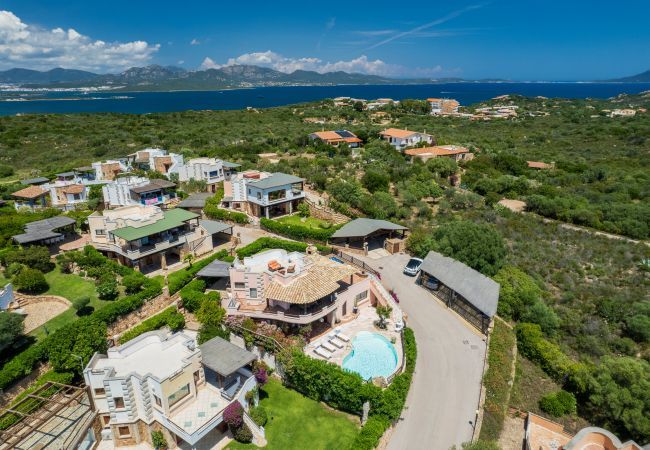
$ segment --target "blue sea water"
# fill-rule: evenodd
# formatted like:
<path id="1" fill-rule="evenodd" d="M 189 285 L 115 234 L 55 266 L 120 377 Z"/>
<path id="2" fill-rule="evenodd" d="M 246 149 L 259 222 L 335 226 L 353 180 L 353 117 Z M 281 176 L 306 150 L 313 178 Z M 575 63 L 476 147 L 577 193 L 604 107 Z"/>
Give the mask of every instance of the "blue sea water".
<path id="1" fill-rule="evenodd" d="M 452 83 L 424 85 L 358 85 L 267 87 L 248 89 L 213 91 L 133 92 L 96 92 L 85 94 L 78 92 L 54 92 L 38 93 L 37 100 L 25 101 L 0 101 L 0 115 L 43 113 L 88 113 L 93 112 L 140 113 L 166 112 L 190 110 L 231 110 L 249 107 L 264 108 L 344 96 L 369 99 L 388 98 L 399 100 L 407 98 L 447 97 L 456 99 L 464 105 L 486 100 L 504 94 L 569 98 L 607 98 L 623 93 L 634 94 L 650 89 L 650 83 Z M 2 99 L 19 98 L 21 93 L 15 92 L 3 92 Z"/>

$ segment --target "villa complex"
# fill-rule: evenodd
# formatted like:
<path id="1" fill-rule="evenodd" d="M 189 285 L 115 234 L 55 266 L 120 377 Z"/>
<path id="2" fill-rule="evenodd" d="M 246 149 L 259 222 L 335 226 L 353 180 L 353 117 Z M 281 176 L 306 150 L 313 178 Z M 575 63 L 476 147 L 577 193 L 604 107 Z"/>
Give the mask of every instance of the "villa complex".
<path id="1" fill-rule="evenodd" d="M 402 151 L 407 148 L 419 145 L 420 143 L 431 144 L 435 144 L 435 141 L 432 135 L 426 134 L 426 132 L 419 132 L 394 128 L 390 128 L 379 132 L 380 136 L 398 150 Z"/>
<path id="2" fill-rule="evenodd" d="M 106 355 L 95 354 L 84 369 L 84 378 L 92 397 L 102 429 L 101 434 L 103 439 L 112 440 L 116 448 L 151 442 L 151 431 L 161 430 L 167 441 L 180 446 L 184 442 L 195 448 L 203 439 L 213 446 L 225 436 L 227 427 L 223 420 L 223 410 L 234 400 L 246 406 L 245 395 L 257 385 L 249 364 L 256 359 L 255 355 L 218 337 L 198 346 L 193 338 L 182 332 L 169 335 L 162 330 L 143 334 L 121 346 L 109 349 Z"/>
<path id="3" fill-rule="evenodd" d="M 404 154 L 411 157 L 411 161 L 417 158 L 425 162 L 430 159 L 437 158 L 448 158 L 457 161 L 469 160 L 473 159 L 474 154 L 464 147 L 453 145 L 442 145 L 440 146 L 415 148 L 405 149 Z"/>
<path id="4" fill-rule="evenodd" d="M 431 107 L 431 115 L 452 115 L 458 113 L 458 109 L 460 105 L 458 101 L 454 99 L 442 98 L 428 98 L 427 101 Z"/>
<path id="5" fill-rule="evenodd" d="M 241 165 L 214 158 L 196 158 L 188 160 L 184 165 L 180 166 L 178 171 L 179 177 L 179 181 L 186 182 L 191 180 L 204 181 L 209 192 L 216 192 L 217 184 L 229 178 Z"/>
<path id="6" fill-rule="evenodd" d="M 253 216 L 270 218 L 283 215 L 290 214 L 297 210 L 297 206 L 304 201 L 305 195 L 303 190 L 304 184 L 304 179 L 291 175 L 277 172 L 273 173 L 252 170 L 232 175 L 229 180 L 224 181 L 224 196 L 221 204 L 226 208 L 242 211 Z"/>
<path id="7" fill-rule="evenodd" d="M 334 131 L 323 131 L 311 133 L 308 137 L 312 140 L 316 140 L 335 147 L 343 143 L 348 145 L 349 147 L 354 148 L 358 147 L 362 144 L 362 140 L 353 133 L 347 130 L 338 130 Z"/>
<path id="8" fill-rule="evenodd" d="M 168 175 L 174 173 L 178 173 L 179 169 L 183 164 L 183 156 L 179 154 L 169 153 L 165 150 L 148 148 L 143 150 L 138 151 L 132 154 L 128 155 L 130 168 L 134 169 L 148 171 L 154 171 L 164 175 Z"/>

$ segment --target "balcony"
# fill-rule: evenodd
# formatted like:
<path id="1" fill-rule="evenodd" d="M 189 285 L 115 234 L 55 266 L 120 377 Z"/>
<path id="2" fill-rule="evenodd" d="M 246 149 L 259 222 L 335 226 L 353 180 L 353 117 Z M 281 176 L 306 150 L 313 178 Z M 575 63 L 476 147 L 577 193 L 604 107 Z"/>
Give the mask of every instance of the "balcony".
<path id="1" fill-rule="evenodd" d="M 260 309 L 248 308 L 243 303 L 239 302 L 233 306 L 227 302 L 224 305 L 229 315 L 241 315 L 258 319 L 277 320 L 289 323 L 303 325 L 308 324 L 326 316 L 330 313 L 336 310 L 341 302 L 337 296 L 330 300 L 320 300 L 305 308 L 298 305 L 293 305 L 287 310 L 276 306 L 272 307 L 266 306 Z"/>

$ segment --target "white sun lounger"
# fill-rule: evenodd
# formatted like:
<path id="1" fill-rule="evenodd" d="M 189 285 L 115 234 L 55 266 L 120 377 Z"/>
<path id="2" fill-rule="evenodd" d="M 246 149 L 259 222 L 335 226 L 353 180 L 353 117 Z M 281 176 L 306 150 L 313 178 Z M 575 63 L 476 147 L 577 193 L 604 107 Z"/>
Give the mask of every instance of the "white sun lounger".
<path id="1" fill-rule="evenodd" d="M 314 349 L 314 353 L 326 359 L 330 359 L 332 355 L 331 352 L 328 351 L 320 347 L 318 347 Z"/>
<path id="2" fill-rule="evenodd" d="M 321 345 L 323 348 L 330 352 L 335 352 L 337 349 L 337 347 L 336 347 L 329 342 L 322 342 Z"/>
<path id="3" fill-rule="evenodd" d="M 337 347 L 340 349 L 344 348 L 345 344 L 344 342 L 336 338 L 338 337 L 334 336 L 330 336 L 332 337 L 327 337 L 329 338 L 328 342 L 336 347 Z"/>
<path id="4" fill-rule="evenodd" d="M 349 342 L 350 340 L 350 338 L 346 335 L 340 332 L 337 332 L 336 334 L 338 338 L 345 342 Z"/>

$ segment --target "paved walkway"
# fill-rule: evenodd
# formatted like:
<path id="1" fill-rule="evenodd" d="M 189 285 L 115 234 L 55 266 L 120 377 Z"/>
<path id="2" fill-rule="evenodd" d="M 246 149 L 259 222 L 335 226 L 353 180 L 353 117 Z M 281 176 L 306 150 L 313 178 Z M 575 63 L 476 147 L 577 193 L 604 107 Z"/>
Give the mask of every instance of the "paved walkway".
<path id="1" fill-rule="evenodd" d="M 381 273 L 383 284 L 397 293 L 402 308 L 408 316 L 406 324 L 414 330 L 418 351 L 415 374 L 405 408 L 388 445 L 388 450 L 448 450 L 453 444 L 459 448 L 462 443 L 472 440 L 473 427 L 479 400 L 486 345 L 482 335 L 422 288 L 416 285 L 414 278 L 403 275 L 402 270 L 410 257 L 402 254 L 375 260 L 366 260 Z"/>

